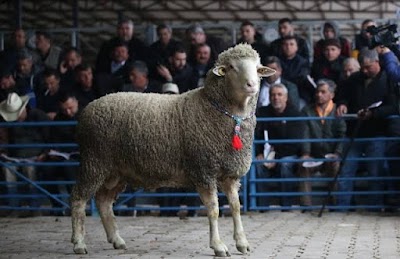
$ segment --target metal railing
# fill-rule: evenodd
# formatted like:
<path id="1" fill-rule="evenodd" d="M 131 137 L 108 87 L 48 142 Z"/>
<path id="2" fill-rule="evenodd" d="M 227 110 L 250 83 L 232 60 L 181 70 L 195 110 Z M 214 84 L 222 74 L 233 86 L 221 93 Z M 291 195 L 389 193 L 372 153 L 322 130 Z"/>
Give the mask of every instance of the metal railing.
<path id="1" fill-rule="evenodd" d="M 333 177 L 326 177 L 323 173 L 309 178 L 300 177 L 288 178 L 275 177 L 259 178 L 256 174 L 256 165 L 260 163 L 269 162 L 281 163 L 281 159 L 265 160 L 258 160 L 254 159 L 248 175 L 241 179 L 242 186 L 240 195 L 243 211 L 264 210 L 290 210 L 305 209 L 309 210 L 321 208 L 322 201 L 327 195 L 327 184 L 333 181 Z M 0 164 L 4 176 L 6 168 L 20 180 L 16 182 L 6 182 L 3 178 L 0 182 L 0 210 L 19 210 L 57 212 L 69 210 L 69 192 L 56 193 L 49 192 L 46 187 L 52 186 L 71 187 L 75 182 L 70 179 L 56 181 L 32 180 L 16 169 L 27 166 L 44 167 L 51 167 L 55 169 L 52 173 L 57 174 L 57 167 L 73 167 L 78 169 L 79 161 L 41 162 L 11 162 L 2 160 Z M 121 194 L 114 207 L 114 211 L 176 211 L 180 210 L 195 211 L 205 209 L 200 204 L 197 193 L 186 190 L 177 192 L 173 190 L 149 192 L 140 189 L 134 191 L 130 190 Z M 355 177 L 339 179 L 358 183 L 355 190 L 351 192 L 332 191 L 332 196 L 347 195 L 363 196 L 370 195 L 400 195 L 400 190 L 365 191 L 365 187 L 370 181 L 400 182 L 400 177 L 389 176 L 373 177 L 359 175 Z M 0 144 L 0 149 L 31 148 L 54 148 L 77 147 L 77 143 L 30 143 L 28 144 Z M 314 199 L 319 199 L 313 206 L 281 206 L 278 200 L 283 197 L 299 197 L 303 195 L 310 195 Z M 286 182 L 299 183 L 303 181 L 308 181 L 318 188 L 309 193 L 297 191 L 293 192 L 283 192 L 278 190 L 279 185 Z M 76 125 L 76 122 L 15 122 L 10 123 L 0 123 L 0 127 L 30 127 L 43 126 L 58 127 Z M 319 142 L 323 141 L 330 142 L 335 142 L 339 141 L 348 142 L 348 138 L 342 139 L 301 139 L 279 140 L 255 140 L 254 145 L 269 143 Z M 326 209 L 382 209 L 394 206 L 380 205 L 368 205 L 362 203 L 350 206 L 341 206 L 329 205 Z M 372 158 L 364 157 L 348 158 L 348 161 L 358 161 L 381 160 L 388 161 L 399 160 L 399 157 L 378 157 Z M 161 206 L 162 200 L 181 198 L 192 199 L 186 201 L 186 207 L 179 203 L 171 206 Z M 317 120 L 321 118 L 298 117 L 294 118 L 258 118 L 257 121 L 302 120 Z M 388 137 L 364 138 L 355 139 L 356 143 L 375 140 L 386 141 L 400 141 L 400 138 Z M 316 161 L 327 162 L 326 158 L 300 159 L 285 160 L 285 162 L 299 163 L 305 161 Z M 267 206 L 260 205 L 257 199 L 267 197 L 278 201 Z M 267 183 L 271 185 L 271 190 L 267 192 L 256 191 L 259 183 Z M 25 205 L 12 206 L 12 200 L 18 200 L 30 204 L 34 201 L 37 206 Z M 22 191 L 11 193 L 6 192 L 10 186 L 20 189 L 30 187 L 29 191 Z M 92 215 L 96 214 L 93 198 L 86 208 Z M 223 211 L 228 207 L 222 202 L 220 207 Z M 219 197 L 225 196 L 220 192 Z M 59 206 L 52 206 L 55 202 Z"/>

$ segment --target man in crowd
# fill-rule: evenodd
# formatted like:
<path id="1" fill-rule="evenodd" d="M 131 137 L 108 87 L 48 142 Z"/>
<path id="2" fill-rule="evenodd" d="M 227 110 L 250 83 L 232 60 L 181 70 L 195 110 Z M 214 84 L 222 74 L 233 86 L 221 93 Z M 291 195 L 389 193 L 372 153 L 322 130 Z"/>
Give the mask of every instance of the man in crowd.
<path id="1" fill-rule="evenodd" d="M 279 20 L 278 25 L 278 30 L 280 37 L 272 42 L 270 46 L 272 55 L 276 56 L 281 57 L 282 53 L 282 42 L 285 37 L 292 36 L 296 40 L 298 48 L 298 54 L 308 61 L 310 57 L 310 53 L 308 45 L 305 39 L 302 38 L 294 33 L 294 29 L 292 23 L 292 21 L 288 18 L 283 18 Z"/>
<path id="2" fill-rule="evenodd" d="M 76 83 L 75 80 L 75 73 L 74 71 L 75 67 L 82 63 L 82 56 L 80 52 L 77 48 L 73 47 L 71 47 L 65 51 L 62 62 L 61 61 L 59 72 L 60 70 L 61 78 L 61 83 L 62 85 L 68 87 L 66 88 L 70 88 Z"/>
<path id="3" fill-rule="evenodd" d="M 49 119 L 44 112 L 38 109 L 32 109 L 27 105 L 29 101 L 29 96 L 20 96 L 13 92 L 8 95 L 7 99 L 0 103 L 0 114 L 4 122 L 37 122 L 48 121 Z M 0 128 L 0 144 L 29 144 L 36 143 L 38 144 L 47 142 L 49 137 L 48 127 L 39 126 L 41 127 L 8 127 Z M 33 181 L 38 180 L 38 168 L 34 166 L 11 166 L 9 167 L 3 167 L 5 178 L 8 184 L 7 189 L 8 194 L 29 193 L 34 194 L 38 192 L 35 187 L 30 185 L 26 188 L 18 188 L 17 181 L 18 177 L 12 172 L 17 170 Z M 1 149 L 0 154 L 17 159 L 27 159 L 32 162 L 37 161 L 39 162 L 44 160 L 47 152 L 44 148 L 37 147 L 35 148 L 19 148 Z M 23 206 L 24 204 L 17 199 L 14 198 L 9 200 L 9 206 Z M 34 207 L 38 207 L 39 203 L 35 198 L 29 202 L 29 206 Z M 1 158 L 7 160 L 9 158 Z"/>
<path id="4" fill-rule="evenodd" d="M 200 24 L 196 23 L 187 28 L 186 32 L 186 36 L 188 41 L 190 45 L 188 53 L 188 60 L 191 64 L 195 58 L 195 51 L 196 45 L 201 44 L 207 44 L 211 49 L 211 61 L 214 62 L 218 58 L 218 54 L 227 48 L 226 43 L 222 39 L 206 34 L 204 30 Z"/>
<path id="5" fill-rule="evenodd" d="M 99 89 L 96 86 L 93 76 L 93 72 L 92 67 L 85 63 L 82 63 L 75 67 L 74 72 L 76 84 L 72 87 L 70 91 L 74 93 L 74 95 L 78 101 L 80 109 L 84 109 L 90 102 L 100 97 Z"/>
<path id="6" fill-rule="evenodd" d="M 25 50 L 18 52 L 17 67 L 15 79 L 17 94 L 22 95 L 26 95 L 30 96 L 28 105 L 32 108 L 36 108 L 36 97 L 37 93 L 41 91 L 41 72 L 42 72 L 38 66 L 33 63 L 33 57 L 31 53 Z"/>
<path id="7" fill-rule="evenodd" d="M 341 56 L 341 49 L 342 47 L 340 41 L 337 39 L 328 39 L 324 41 L 324 44 L 322 56 L 315 60 L 312 66 L 311 73 L 312 78 L 316 81 L 320 79 L 324 78 L 332 80 L 337 84 L 341 80 L 343 67 L 343 62 L 345 58 L 344 56 Z"/>
<path id="8" fill-rule="evenodd" d="M 16 88 L 16 84 L 15 79 L 13 75 L 12 71 L 8 70 L 4 70 L 0 72 L 0 101 L 7 99 L 9 93 L 14 92 L 18 92 Z"/>
<path id="9" fill-rule="evenodd" d="M 293 83 L 289 81 L 282 77 L 282 68 L 280 60 L 275 56 L 271 56 L 266 58 L 265 65 L 270 68 L 275 70 L 276 72 L 275 74 L 269 77 L 265 78 L 261 84 L 261 86 L 258 103 L 258 107 L 263 106 L 267 106 L 270 102 L 269 93 L 271 85 L 277 84 L 281 84 L 285 85 L 288 91 L 288 102 L 295 107 L 300 110 L 303 105 L 301 105 L 298 91 L 298 87 Z"/>
<path id="10" fill-rule="evenodd" d="M 289 161 L 299 157 L 301 148 L 300 143 L 293 143 L 281 143 L 271 144 L 271 148 L 275 153 L 275 159 L 281 160 L 277 163 L 259 163 L 257 167 L 257 178 L 266 178 L 272 175 L 274 169 L 281 178 L 294 178 L 297 170 L 295 161 Z M 279 121 L 258 122 L 255 133 L 255 139 L 260 140 L 266 139 L 266 133 L 269 140 L 301 139 L 304 128 L 304 121 L 287 121 L 283 119 Z M 270 87 L 270 104 L 259 108 L 256 115 L 259 117 L 275 118 L 282 117 L 298 117 L 302 114 L 297 109 L 288 103 L 288 89 L 282 84 L 275 84 Z M 298 190 L 294 182 L 281 182 L 281 188 L 283 192 L 293 192 Z M 259 160 L 267 159 L 267 154 L 264 154 L 264 145 L 257 145 L 256 150 L 256 158 Z M 290 206 L 296 204 L 293 196 L 282 196 L 282 206 Z M 263 192 L 269 191 L 265 184 L 259 183 L 257 190 Z M 261 204 L 266 205 L 267 201 L 263 200 Z"/>
<path id="11" fill-rule="evenodd" d="M 134 24 L 132 20 L 128 19 L 122 19 L 117 26 L 117 35 L 109 40 L 105 42 L 101 45 L 100 49 L 97 55 L 96 64 L 96 71 L 107 71 L 112 60 L 112 54 L 115 48 L 115 45 L 121 42 L 125 43 L 128 49 L 128 53 L 131 60 L 142 60 L 146 61 L 149 57 L 148 52 L 148 48 L 144 42 L 134 36 Z"/>
<path id="12" fill-rule="evenodd" d="M 187 62 L 187 54 L 185 48 L 182 46 L 177 46 L 171 54 L 169 58 L 169 62 L 167 66 L 160 65 L 156 68 L 160 77 L 160 81 L 163 83 L 170 82 L 177 84 L 179 88 L 180 94 L 194 88 L 196 84 L 194 81 L 193 70 L 191 66 Z"/>
<path id="13" fill-rule="evenodd" d="M 156 81 L 149 78 L 149 73 L 147 65 L 142 61 L 135 61 L 130 65 L 129 70 L 129 83 L 124 84 L 121 91 L 126 92 L 132 92 L 151 93 L 149 92 L 156 93 L 161 93 L 161 87 L 160 83 L 156 82 Z"/>
<path id="14" fill-rule="evenodd" d="M 81 110 L 78 101 L 72 92 L 63 91 L 59 96 L 59 102 L 60 110 L 55 117 L 53 121 L 74 121 L 78 120 Z M 73 181 L 76 179 L 77 167 L 73 166 L 58 166 L 56 167 L 47 167 L 43 174 L 46 181 Z M 76 128 L 75 124 L 70 126 L 61 126 L 55 128 L 57 129 L 51 132 L 50 139 L 50 143 L 76 143 Z M 58 185 L 52 185 L 48 187 L 49 192 L 56 194 L 69 194 L 72 188 L 71 184 L 62 184 Z M 66 213 L 65 208 L 63 208 L 62 204 L 54 200 L 50 200 L 56 210 L 54 212 L 55 215 L 65 215 Z M 56 151 L 68 154 L 74 154 L 78 153 L 78 147 L 67 147 L 65 148 L 55 148 Z M 55 155 L 49 155 L 47 159 L 51 162 L 64 161 L 65 158 Z M 71 156 L 69 161 L 76 161 L 75 156 Z"/>
<path id="15" fill-rule="evenodd" d="M 326 79 L 322 79 L 318 81 L 315 96 L 315 103 L 307 106 L 302 110 L 303 116 L 314 117 L 321 117 L 321 120 L 310 120 L 306 121 L 306 126 L 303 135 L 303 139 L 337 139 L 337 142 L 304 142 L 301 144 L 302 148 L 302 154 L 301 159 L 318 158 L 328 158 L 333 160 L 325 162 L 320 166 L 310 167 L 301 166 L 299 169 L 299 173 L 300 177 L 307 178 L 311 177 L 312 173 L 319 171 L 327 174 L 328 177 L 335 177 L 338 172 L 340 163 L 339 159 L 343 153 L 343 144 L 342 140 L 345 136 L 346 132 L 346 124 L 344 120 L 338 119 L 323 119 L 326 117 L 335 117 L 336 105 L 333 101 L 335 93 L 336 85 L 332 80 Z M 305 180 L 300 182 L 300 191 L 310 193 L 312 189 L 311 186 L 311 182 Z M 310 194 L 306 194 L 301 197 L 301 205 L 306 206 L 312 206 L 312 200 Z M 332 190 L 336 189 L 334 185 L 329 185 Z"/>
<path id="16" fill-rule="evenodd" d="M 129 65 L 129 52 L 128 45 L 122 41 L 114 42 L 114 47 L 112 51 L 112 58 L 105 70 L 100 70 L 96 71 L 96 85 L 98 86 L 99 92 L 101 96 L 118 91 L 124 84 L 129 82 L 129 77 L 128 73 Z"/>
<path id="17" fill-rule="evenodd" d="M 194 82 L 194 88 L 204 86 L 204 83 L 207 72 L 212 68 L 214 64 L 211 59 L 211 51 L 210 47 L 206 44 L 199 44 L 196 48 L 195 62 L 191 64 L 193 68 L 193 72 L 195 77 Z"/>
<path id="18" fill-rule="evenodd" d="M 238 43 L 247 43 L 251 45 L 253 49 L 255 49 L 259 54 L 261 59 L 261 63 L 265 65 L 264 60 L 267 56 L 270 56 L 270 51 L 268 45 L 264 42 L 263 41 L 261 35 L 257 32 L 255 27 L 253 23 L 249 21 L 243 21 L 240 27 L 240 31 L 241 37 L 238 41 Z"/>
<path id="19" fill-rule="evenodd" d="M 46 32 L 42 31 L 38 31 L 35 33 L 35 37 L 36 35 L 35 41 L 37 53 L 40 57 L 40 61 L 38 63 L 41 67 L 42 69 L 49 68 L 54 69 L 58 69 L 61 59 L 62 49 L 59 47 L 54 45 L 51 38 L 50 34 Z"/>
<path id="20" fill-rule="evenodd" d="M 52 121 L 59 110 L 58 100 L 60 91 L 61 91 L 60 86 L 60 75 L 57 70 L 51 69 L 46 69 L 43 73 L 43 79 L 44 87 L 41 87 L 41 91 L 38 92 L 37 97 L 37 108 L 45 112 Z"/>
<path id="21" fill-rule="evenodd" d="M 341 116 L 347 113 L 357 114 L 359 118 L 358 122 L 348 121 L 348 134 L 360 138 L 366 138 L 385 137 L 388 125 L 388 121 L 385 117 L 398 112 L 396 95 L 394 93 L 395 85 L 389 80 L 385 71 L 381 70 L 378 53 L 374 50 L 364 49 L 360 52 L 359 59 L 361 70 L 351 75 L 343 89 L 343 94 L 338 102 L 337 114 Z M 345 179 L 349 177 L 354 177 L 359 165 L 359 161 L 353 161 L 352 158 L 360 157 L 365 153 L 365 157 L 372 158 L 370 161 L 366 161 L 366 168 L 369 176 L 376 177 L 383 175 L 383 161 L 373 159 L 383 157 L 385 153 L 385 142 L 380 140 L 370 140 L 372 141 L 354 142 L 351 146 L 347 158 L 343 166 L 338 184 L 338 191 L 349 192 L 353 191 L 354 185 L 353 181 Z M 347 210 L 352 203 L 352 194 L 346 194 L 337 196 L 337 205 L 344 206 L 343 210 Z M 383 194 L 375 194 L 368 198 L 368 205 L 379 206 L 383 205 Z M 370 191 L 383 191 L 384 187 L 382 181 L 370 181 L 368 185 Z M 382 105 L 372 110 L 367 107 L 382 101 Z"/>
<path id="22" fill-rule="evenodd" d="M 17 60 L 18 52 L 22 51 L 23 50 L 30 52 L 32 54 L 33 52 L 26 46 L 27 39 L 25 31 L 21 28 L 16 28 L 13 33 L 12 36 L 11 44 L 10 46 L 6 46 L 4 50 L 0 52 L 0 72 L 3 71 L 11 71 L 15 70 L 17 64 Z"/>
<path id="23" fill-rule="evenodd" d="M 165 24 L 160 24 L 162 25 L 157 26 L 157 32 L 158 40 L 150 45 L 150 58 L 148 63 L 149 67 L 152 72 L 151 73 L 153 76 L 153 71 L 157 65 L 163 64 L 164 65 L 168 63 L 168 59 L 171 53 L 175 48 L 177 44 L 182 44 L 181 42 L 173 38 L 173 32 L 171 27 Z"/>
<path id="24" fill-rule="evenodd" d="M 372 36 L 370 32 L 367 31 L 368 27 L 372 26 L 376 26 L 376 22 L 370 19 L 367 19 L 363 21 L 361 25 L 361 29 L 360 33 L 355 35 L 355 39 L 354 40 L 355 44 L 354 48 L 357 52 L 357 56 L 362 49 L 367 48 L 368 48 L 370 39 L 372 38 Z"/>
<path id="25" fill-rule="evenodd" d="M 314 93 L 314 89 L 312 85 L 308 84 L 307 77 L 310 73 L 310 68 L 308 60 L 298 54 L 298 45 L 296 38 L 293 36 L 288 36 L 282 39 L 282 55 L 279 57 L 281 61 L 282 69 L 282 77 L 296 84 L 298 87 L 299 94 L 301 99 L 303 99 L 306 104 L 310 103 L 313 97 Z"/>
<path id="26" fill-rule="evenodd" d="M 340 35 L 340 29 L 338 25 L 335 21 L 326 21 L 322 26 L 322 37 L 319 41 L 314 44 L 314 60 L 316 60 L 322 57 L 324 50 L 325 45 L 325 41 L 331 39 L 335 39 L 339 41 L 341 48 L 341 50 L 340 55 L 344 57 L 350 57 L 351 53 L 351 45 L 349 41 L 345 38 Z"/>

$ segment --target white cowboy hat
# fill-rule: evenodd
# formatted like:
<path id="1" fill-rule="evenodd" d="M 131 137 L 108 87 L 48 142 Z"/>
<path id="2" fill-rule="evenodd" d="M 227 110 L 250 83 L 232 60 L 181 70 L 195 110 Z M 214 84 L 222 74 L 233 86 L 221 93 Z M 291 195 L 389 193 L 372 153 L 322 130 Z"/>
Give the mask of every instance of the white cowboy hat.
<path id="1" fill-rule="evenodd" d="M 162 85 L 162 93 L 168 93 L 179 94 L 179 90 L 178 85 L 177 85 L 173 83 L 166 83 Z"/>
<path id="2" fill-rule="evenodd" d="M 0 105 L 0 114 L 4 119 L 6 122 L 16 121 L 23 110 L 29 101 L 29 96 L 21 96 L 21 97 L 17 94 L 13 92 L 14 93 L 9 93 L 7 99 L 1 102 Z"/>

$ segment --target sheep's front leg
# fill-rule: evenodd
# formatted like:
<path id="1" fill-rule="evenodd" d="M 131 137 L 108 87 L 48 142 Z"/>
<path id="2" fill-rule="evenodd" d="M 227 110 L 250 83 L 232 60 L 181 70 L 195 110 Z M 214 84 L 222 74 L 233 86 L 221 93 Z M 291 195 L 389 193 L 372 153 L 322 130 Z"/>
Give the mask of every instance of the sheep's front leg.
<path id="1" fill-rule="evenodd" d="M 216 256 L 223 257 L 230 256 L 229 252 L 225 244 L 221 241 L 218 228 L 219 206 L 217 192 L 217 187 L 208 189 L 198 188 L 198 192 L 203 203 L 207 208 L 208 216 L 210 227 L 210 247 L 213 249 Z"/>
<path id="2" fill-rule="evenodd" d="M 110 190 L 104 186 L 97 192 L 96 197 L 96 203 L 103 225 L 106 232 L 108 242 L 113 244 L 114 249 L 126 249 L 126 244 L 119 234 L 118 226 L 117 226 L 112 208 L 114 202 L 120 192 L 124 190 L 125 184 L 120 183 L 115 186 Z"/>
<path id="3" fill-rule="evenodd" d="M 235 179 L 225 179 L 222 184 L 221 187 L 226 196 L 227 196 L 232 214 L 234 226 L 234 239 L 236 242 L 236 247 L 241 253 L 245 254 L 250 251 L 250 247 L 245 234 L 242 223 L 240 212 L 240 202 L 238 192 L 240 185 L 239 180 Z"/>

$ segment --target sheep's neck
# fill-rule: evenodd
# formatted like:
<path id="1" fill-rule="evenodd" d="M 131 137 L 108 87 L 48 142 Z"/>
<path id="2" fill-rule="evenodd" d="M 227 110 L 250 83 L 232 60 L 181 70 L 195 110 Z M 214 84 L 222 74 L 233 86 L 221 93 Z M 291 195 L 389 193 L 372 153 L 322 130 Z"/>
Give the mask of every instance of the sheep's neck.
<path id="1" fill-rule="evenodd" d="M 251 118 L 255 113 L 254 111 L 248 112 L 244 115 L 241 114 L 245 111 L 243 109 L 241 113 L 230 112 L 224 107 L 220 104 L 215 101 L 211 100 L 210 99 L 210 103 L 219 111 L 227 116 L 232 118 L 235 122 L 240 124 L 241 121 Z"/>
<path id="2" fill-rule="evenodd" d="M 211 100 L 210 99 L 211 104 L 220 112 L 234 120 L 235 123 L 233 132 L 232 143 L 232 147 L 237 151 L 242 149 L 243 148 L 243 144 L 240 138 L 241 123 L 244 121 L 249 119 L 253 117 L 255 113 L 254 111 L 249 114 L 249 115 L 245 117 L 229 113 L 226 109 L 216 102 Z"/>
<path id="3" fill-rule="evenodd" d="M 245 100 L 244 100 L 240 102 L 235 102 L 235 104 L 232 104 L 228 107 L 231 112 L 239 116 L 245 116 L 249 114 L 253 109 L 254 111 L 254 107 L 251 106 L 251 97 L 246 97 Z"/>

